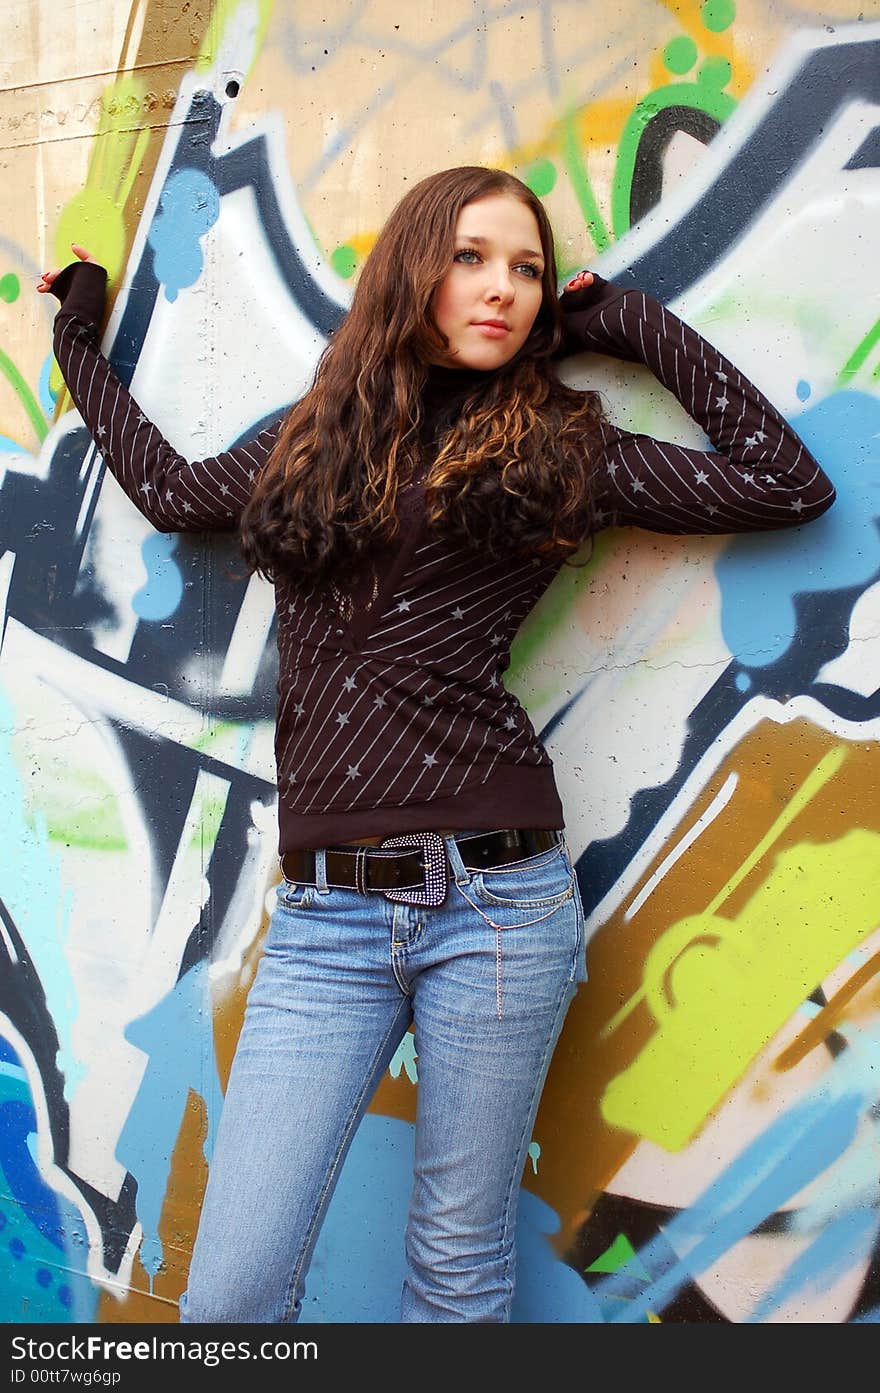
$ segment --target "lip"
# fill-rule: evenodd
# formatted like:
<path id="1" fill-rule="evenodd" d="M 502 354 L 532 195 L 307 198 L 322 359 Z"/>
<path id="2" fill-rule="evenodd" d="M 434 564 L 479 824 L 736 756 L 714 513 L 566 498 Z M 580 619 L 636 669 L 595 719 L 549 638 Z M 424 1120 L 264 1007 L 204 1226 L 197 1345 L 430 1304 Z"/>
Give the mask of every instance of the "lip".
<path id="1" fill-rule="evenodd" d="M 507 336 L 510 332 L 510 328 L 503 320 L 491 319 L 490 320 L 474 322 L 474 327 L 486 336 L 492 338 L 501 338 Z"/>

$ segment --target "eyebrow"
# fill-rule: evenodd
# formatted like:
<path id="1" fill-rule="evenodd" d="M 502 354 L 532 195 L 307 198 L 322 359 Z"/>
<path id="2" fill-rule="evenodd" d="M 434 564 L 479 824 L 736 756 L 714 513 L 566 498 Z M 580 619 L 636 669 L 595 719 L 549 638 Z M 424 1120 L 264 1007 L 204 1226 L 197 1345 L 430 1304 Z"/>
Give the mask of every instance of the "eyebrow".
<path id="1" fill-rule="evenodd" d="M 472 242 L 478 245 L 485 245 L 488 239 L 479 235 L 461 234 L 457 234 L 457 240 Z M 540 260 L 544 259 L 542 253 L 531 249 L 522 249 L 514 254 L 515 257 L 519 257 L 524 256 Z"/>

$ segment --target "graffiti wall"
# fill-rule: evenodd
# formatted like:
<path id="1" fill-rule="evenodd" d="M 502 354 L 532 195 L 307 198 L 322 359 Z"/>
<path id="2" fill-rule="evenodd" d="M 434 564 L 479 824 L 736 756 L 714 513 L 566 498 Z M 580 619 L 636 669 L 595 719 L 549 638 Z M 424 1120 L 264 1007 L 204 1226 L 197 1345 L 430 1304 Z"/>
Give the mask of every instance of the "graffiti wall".
<path id="1" fill-rule="evenodd" d="M 13 1322 L 175 1322 L 228 1070 L 278 880 L 272 729 L 276 656 L 272 596 L 266 582 L 246 578 L 230 537 L 157 534 L 121 493 L 68 399 L 50 348 L 54 301 L 33 292 L 40 270 L 70 261 L 70 241 L 83 242 L 111 272 L 104 351 L 178 449 L 197 458 L 248 438 L 302 393 L 385 215 L 414 179 L 449 164 L 485 163 L 515 171 L 543 198 L 557 233 L 561 277 L 583 266 L 654 293 L 734 359 L 777 403 L 837 484 L 838 504 L 817 523 L 781 534 L 683 539 L 623 529 L 602 533 L 588 567 L 562 572 L 521 629 L 507 676 L 553 755 L 589 923 L 588 970 L 554 1059 L 523 1176 L 515 1320 L 534 1322 L 872 1322 L 880 1319 L 880 765 L 880 318 L 880 21 L 848 0 L 817 7 L 795 0 L 629 0 L 612 11 L 594 0 L 396 5 L 389 0 L 116 0 L 103 4 L 8 0 L 0 12 L 0 1321 Z M 315 1323 L 392 1320 L 401 1279 L 419 1063 L 409 1034 L 374 1097 L 347 1161 L 313 1260 L 304 1319 Z M 662 438 L 702 444 L 695 426 L 642 369 L 584 355 L 566 365 L 572 381 L 600 388 L 612 419 Z"/>

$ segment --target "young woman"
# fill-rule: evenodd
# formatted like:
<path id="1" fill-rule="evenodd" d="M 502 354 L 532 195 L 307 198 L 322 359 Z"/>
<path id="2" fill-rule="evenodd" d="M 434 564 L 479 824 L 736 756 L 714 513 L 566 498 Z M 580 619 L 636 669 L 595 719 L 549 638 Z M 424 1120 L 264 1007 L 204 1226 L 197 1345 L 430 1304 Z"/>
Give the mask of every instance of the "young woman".
<path id="1" fill-rule="evenodd" d="M 143 514 L 162 530 L 236 529 L 248 568 L 275 584 L 279 662 L 276 744 L 281 882 L 229 1079 L 181 1315 L 186 1322 L 278 1322 L 298 1319 L 309 1259 L 351 1139 L 406 1029 L 413 1022 L 419 1073 L 414 1168 L 400 1318 L 405 1321 L 503 1322 L 510 1319 L 518 1190 L 545 1075 L 569 1004 L 585 974 L 582 908 L 550 761 L 525 712 L 501 681 L 516 630 L 563 563 L 600 527 L 632 524 L 667 533 L 716 533 L 801 525 L 827 510 L 835 495 L 828 479 L 773 405 L 705 340 L 650 297 L 581 272 L 558 299 L 551 229 L 540 201 L 512 175 L 469 166 L 426 177 L 395 207 L 363 268 L 347 315 L 327 345 L 310 388 L 279 426 L 213 458 L 191 463 L 177 454 L 116 378 L 99 347 L 106 274 L 80 246 L 70 267 L 45 273 L 37 289 L 59 296 L 54 351 L 78 409 L 116 478 Z M 604 419 L 597 395 L 564 386 L 555 369 L 561 353 L 589 349 L 646 364 L 703 427 L 715 450 L 687 449 L 623 431 Z"/>

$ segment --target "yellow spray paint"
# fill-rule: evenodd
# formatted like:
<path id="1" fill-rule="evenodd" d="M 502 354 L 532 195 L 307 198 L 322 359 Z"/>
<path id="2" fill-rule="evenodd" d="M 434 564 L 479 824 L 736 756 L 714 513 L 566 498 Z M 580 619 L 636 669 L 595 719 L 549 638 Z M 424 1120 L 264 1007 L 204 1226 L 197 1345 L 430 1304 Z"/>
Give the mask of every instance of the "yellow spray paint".
<path id="1" fill-rule="evenodd" d="M 646 999 L 659 1028 L 630 1066 L 609 1082 L 600 1107 L 605 1121 L 675 1151 L 685 1146 L 762 1048 L 823 979 L 876 928 L 880 914 L 880 835 L 859 828 L 824 846 L 801 842 L 779 854 L 770 873 L 736 918 L 725 918 L 717 911 L 797 815 L 839 769 L 847 753 L 838 746 L 823 757 L 779 819 L 703 913 L 690 915 L 673 925 L 647 957 L 644 986 L 605 1028 L 606 1035 L 616 1028 L 641 999 Z"/>

